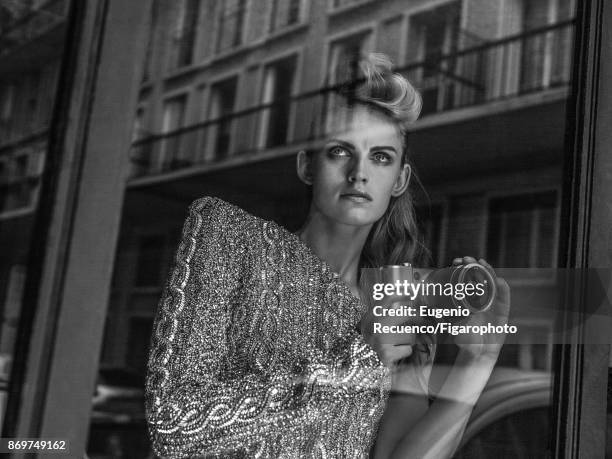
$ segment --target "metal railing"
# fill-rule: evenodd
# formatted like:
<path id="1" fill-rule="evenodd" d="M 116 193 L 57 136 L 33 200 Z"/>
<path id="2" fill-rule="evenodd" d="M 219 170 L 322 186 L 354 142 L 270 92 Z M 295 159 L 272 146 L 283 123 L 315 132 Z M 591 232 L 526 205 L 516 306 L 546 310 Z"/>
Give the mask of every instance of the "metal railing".
<path id="1" fill-rule="evenodd" d="M 573 32 L 573 20 L 470 47 L 447 55 L 431 56 L 420 62 L 412 63 L 396 71 L 408 77 L 420 91 L 424 99 L 423 116 L 486 103 L 555 87 L 567 86 L 570 82 Z M 282 145 L 302 144 L 320 138 L 325 130 L 329 108 L 337 94 L 338 86 L 324 88 L 268 104 L 261 105 L 163 134 L 154 135 L 135 141 L 132 147 L 133 176 L 151 175 L 203 164 L 219 162 L 231 157 L 256 154 Z"/>
<path id="2" fill-rule="evenodd" d="M 51 0 L 28 12 L 16 20 L 6 28 L 0 31 L 0 55 L 8 53 L 13 49 L 35 39 L 65 21 L 69 4 L 69 0 Z"/>
<path id="3" fill-rule="evenodd" d="M 438 56 L 429 56 L 420 63 L 410 65 L 402 71 L 421 91 L 424 103 L 422 116 L 458 108 L 481 104 L 493 101 L 562 86 L 566 86 L 570 83 L 573 36 L 573 21 L 570 20 L 488 42 L 446 55 Z"/>

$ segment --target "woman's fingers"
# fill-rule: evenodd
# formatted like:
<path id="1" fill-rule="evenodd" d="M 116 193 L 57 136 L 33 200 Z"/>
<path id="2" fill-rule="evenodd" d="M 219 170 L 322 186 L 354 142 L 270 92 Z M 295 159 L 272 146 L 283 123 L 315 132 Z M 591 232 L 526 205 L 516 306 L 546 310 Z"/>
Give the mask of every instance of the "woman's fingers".
<path id="1" fill-rule="evenodd" d="M 464 264 L 475 263 L 477 262 L 476 258 L 469 256 L 465 256 L 463 257 L 458 257 L 453 259 L 452 264 L 453 265 L 460 265 Z"/>

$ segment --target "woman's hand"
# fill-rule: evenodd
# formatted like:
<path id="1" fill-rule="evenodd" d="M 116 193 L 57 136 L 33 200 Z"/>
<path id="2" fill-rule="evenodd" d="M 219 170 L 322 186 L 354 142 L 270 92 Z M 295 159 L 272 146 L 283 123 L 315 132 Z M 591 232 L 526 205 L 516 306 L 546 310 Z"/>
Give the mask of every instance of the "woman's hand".
<path id="1" fill-rule="evenodd" d="M 489 323 L 494 326 L 502 326 L 507 324 L 510 307 L 510 290 L 506 281 L 502 278 L 497 277 L 494 270 L 484 259 L 476 260 L 474 257 L 462 257 L 453 259 L 453 266 L 461 265 L 471 263 L 478 263 L 486 268 L 494 278 L 497 286 L 497 295 L 490 309 L 484 312 L 470 315 L 461 325 L 480 326 L 485 326 Z M 505 334 L 492 334 L 494 333 L 480 334 L 470 333 L 457 335 L 454 340 L 458 347 L 469 355 L 476 358 L 485 357 L 496 359 L 499 353 L 505 339 Z"/>

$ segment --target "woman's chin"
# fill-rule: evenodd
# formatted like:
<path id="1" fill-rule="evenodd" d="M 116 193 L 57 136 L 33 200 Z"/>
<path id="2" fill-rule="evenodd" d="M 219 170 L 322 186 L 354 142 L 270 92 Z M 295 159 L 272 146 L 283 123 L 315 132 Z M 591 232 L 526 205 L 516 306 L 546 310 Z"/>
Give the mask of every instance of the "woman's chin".
<path id="1" fill-rule="evenodd" d="M 366 226 L 371 225 L 377 221 L 380 217 L 372 214 L 372 212 L 364 209 L 352 209 L 348 211 L 344 210 L 341 212 L 336 213 L 333 217 L 333 219 L 340 223 L 347 225 L 356 226 Z"/>

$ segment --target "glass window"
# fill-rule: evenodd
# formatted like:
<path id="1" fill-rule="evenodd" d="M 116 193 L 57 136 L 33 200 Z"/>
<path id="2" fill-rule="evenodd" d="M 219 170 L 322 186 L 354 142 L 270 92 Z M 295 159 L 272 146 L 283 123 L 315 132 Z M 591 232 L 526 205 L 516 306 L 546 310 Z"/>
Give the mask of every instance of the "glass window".
<path id="1" fill-rule="evenodd" d="M 238 81 L 237 77 L 233 77 L 226 80 L 216 83 L 212 86 L 208 112 L 208 119 L 212 123 L 208 125 L 207 134 L 207 147 L 206 151 L 208 155 L 205 159 L 212 159 L 211 154 L 216 159 L 221 159 L 227 156 L 230 151 L 230 147 L 232 131 L 234 120 L 231 116 L 235 109 L 237 88 Z"/>
<path id="2" fill-rule="evenodd" d="M 52 0 L 29 2 L 21 1 L 1 2 L 0 7 L 0 254 L 0 351 L 0 424 L 6 419 L 7 393 L 11 380 L 19 380 L 27 355 L 14 356 L 17 349 L 23 348 L 24 333 L 34 312 L 33 305 L 24 302 L 28 277 L 37 275 L 31 261 L 38 255 L 31 250 L 39 241 L 34 239 L 34 235 L 40 236 L 45 233 L 35 226 L 39 202 L 44 200 L 44 206 L 53 207 L 53 193 L 41 196 L 40 190 L 44 174 L 49 174 L 46 166 L 49 147 L 49 126 L 56 100 L 57 76 L 63 59 L 68 11 L 70 4 L 69 0 Z"/>
<path id="3" fill-rule="evenodd" d="M 182 136 L 180 132 L 175 132 L 185 125 L 185 121 L 187 100 L 187 95 L 182 95 L 173 97 L 166 100 L 163 107 L 162 128 L 162 132 L 164 135 L 164 139 L 159 148 L 156 167 L 159 171 L 174 168 L 181 159 L 182 155 Z"/>
<path id="4" fill-rule="evenodd" d="M 496 266 L 523 268 L 544 268 L 556 266 L 556 249 L 558 216 L 558 203 L 556 191 L 521 195 L 490 200 L 489 209 L 488 252 L 496 255 L 494 261 Z"/>
<path id="5" fill-rule="evenodd" d="M 278 0 L 273 0 L 271 13 L 270 30 L 272 32 L 283 29 L 283 28 L 300 23 L 301 21 L 303 5 L 303 0 L 290 0 L 286 1 Z"/>
<path id="6" fill-rule="evenodd" d="M 495 267 L 555 267 L 559 258 L 560 235 L 569 223 L 559 220 L 565 169 L 565 118 L 570 86 L 575 2 L 522 0 L 493 2 L 481 0 L 439 2 L 427 0 L 417 5 L 407 1 L 398 11 L 409 31 L 397 48 L 408 52 L 410 67 L 402 70 L 419 87 L 425 102 L 422 119 L 409 128 L 410 157 L 426 190 L 437 197 L 434 205 L 418 208 L 418 221 L 431 254 L 431 267 L 446 266 L 454 256 L 485 256 Z M 139 89 L 148 111 L 134 109 L 134 142 L 138 142 L 145 125 L 158 127 L 150 167 L 127 184 L 124 207 L 116 212 L 123 217 L 123 228 L 151 229 L 167 223 L 178 227 L 183 222 L 187 205 L 202 194 L 216 195 L 288 227 L 300 226 L 309 198 L 303 186 L 287 172 L 293 168 L 292 126 L 308 125 L 305 113 L 292 113 L 290 101 L 296 80 L 315 93 L 324 73 L 324 87 L 355 78 L 357 57 L 371 49 L 370 32 L 354 32 L 375 29 L 384 9 L 402 2 L 383 0 L 333 16 L 327 11 L 311 12 L 319 27 L 305 33 L 306 49 L 297 68 L 295 58 L 277 60 L 297 45 L 292 40 L 245 43 L 246 0 L 219 1 L 210 19 L 210 53 L 227 54 L 168 80 L 152 65 L 149 80 Z M 549 322 L 519 318 L 521 344 L 505 346 L 485 395 L 481 398 L 458 457 L 543 457 L 551 455 L 551 381 L 556 372 Z M 0 297 L 3 301 L 0 377 L 9 374 L 12 356 L 10 342 L 27 272 L 28 246 L 6 235 L 14 233 L 27 238 L 31 220 L 13 220 L 3 212 L 33 202 L 45 154 L 33 154 L 12 143 L 45 117 L 36 113 L 48 104 L 39 97 L 20 97 L 37 87 L 42 95 L 44 75 L 24 83 L 0 76 L 0 102 L 0 182 L 19 183 L 11 200 L 3 198 L 0 239 L 4 258 L 0 266 Z M 121 239 L 118 252 L 131 252 L 132 260 L 116 265 L 112 294 L 114 325 L 104 339 L 117 341 L 105 357 L 128 370 L 143 372 L 156 299 L 163 280 L 166 260 L 177 244 L 163 235 Z M 171 58 L 174 68 L 193 64 L 199 1 L 179 1 L 181 11 Z M 300 23 L 304 15 L 301 1 L 274 1 L 270 26 L 272 31 Z M 129 440 L 116 436 L 106 439 L 100 454 L 137 456 L 150 453 L 145 445 L 128 451 L 119 445 Z M 198 125 L 188 126 L 188 92 L 205 86 L 205 105 L 196 107 L 203 116 Z M 248 134 L 237 127 L 233 117 L 239 107 L 252 107 L 259 99 L 266 106 L 252 109 L 258 119 Z M 237 142 L 259 147 L 286 147 L 237 156 Z M 513 297 L 520 298 L 534 286 L 512 279 Z M 246 89 L 238 91 L 238 76 L 253 73 Z M 197 129 L 200 152 L 189 142 L 189 133 Z M 333 8 L 368 2 L 333 0 Z M 143 417 L 131 411 L 129 420 L 142 427 Z M 152 62 L 166 62 L 152 46 Z M 311 50 L 329 42 L 328 54 Z M 181 173 L 152 175 L 181 168 Z M 204 158 L 196 168 L 192 158 Z M 534 186 L 547 191 L 526 192 Z M 525 393 L 526 386 L 537 390 Z"/>
<path id="7" fill-rule="evenodd" d="M 369 45 L 368 41 L 370 36 L 370 32 L 362 32 L 336 41 L 332 43 L 329 56 L 328 67 L 328 80 L 330 84 L 335 84 L 352 80 L 358 73 L 357 63 L 361 55 L 365 52 Z"/>
<path id="8" fill-rule="evenodd" d="M 200 12 L 201 0 L 180 0 L 178 3 L 179 8 L 177 21 L 174 34 L 172 37 L 172 47 L 171 52 L 172 64 L 172 68 L 178 68 L 192 64 L 194 56 L 194 52 L 196 41 L 197 28 Z"/>
<path id="9" fill-rule="evenodd" d="M 356 79 L 359 71 L 358 63 L 360 58 L 369 48 L 371 37 L 371 33 L 368 31 L 351 35 L 347 37 L 332 42 L 330 49 L 327 68 L 326 82 L 328 86 L 334 86 L 340 84 L 347 83 Z M 330 132 L 332 128 L 331 123 L 333 113 L 328 109 L 325 113 L 325 131 Z M 325 103 L 329 108 L 334 107 L 336 99 L 334 93 L 326 93 L 323 97 L 328 98 Z M 340 116 L 334 121 L 339 127 L 348 121 Z"/>
<path id="10" fill-rule="evenodd" d="M 520 87 L 522 92 L 526 92 L 566 83 L 569 79 L 571 61 L 569 57 L 572 51 L 566 48 L 571 46 L 571 31 L 565 26 L 547 33 L 533 33 L 540 29 L 545 29 L 552 25 L 562 24 L 572 17 L 574 8 L 571 0 L 544 0 L 540 1 L 530 0 L 525 0 L 523 14 L 523 30 L 528 33 L 524 38 L 523 43 Z"/>
<path id="11" fill-rule="evenodd" d="M 246 8 L 247 4 L 246 0 L 229 0 L 227 1 L 218 3 L 221 9 L 219 18 L 216 51 L 220 53 L 233 49 L 243 44 L 243 38 L 245 22 Z"/>
<path id="12" fill-rule="evenodd" d="M 270 107 L 261 111 L 259 140 L 259 144 L 261 148 L 278 146 L 284 144 L 287 140 L 291 117 L 291 99 L 293 90 L 296 61 L 296 57 L 289 57 L 266 67 L 262 101 L 262 105 L 270 105 Z"/>
<path id="13" fill-rule="evenodd" d="M 456 59 L 441 59 L 442 56 L 450 55 L 457 50 L 459 42 L 460 2 L 452 2 L 446 5 L 412 16 L 410 22 L 410 31 L 416 51 L 415 59 L 423 64 L 411 76 L 418 84 L 421 90 L 423 99 L 423 114 L 444 110 L 452 103 L 454 96 L 455 82 L 452 76 L 456 71 Z"/>

